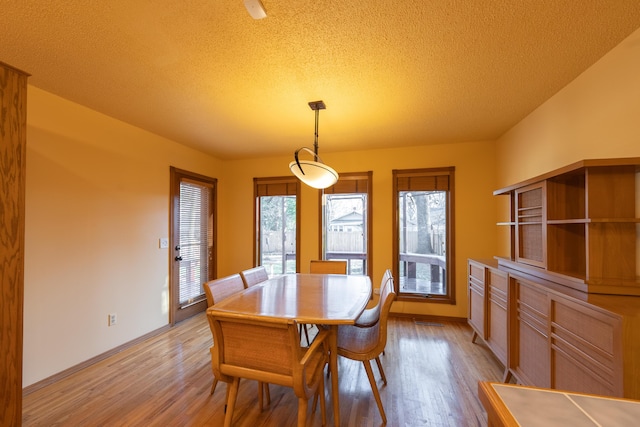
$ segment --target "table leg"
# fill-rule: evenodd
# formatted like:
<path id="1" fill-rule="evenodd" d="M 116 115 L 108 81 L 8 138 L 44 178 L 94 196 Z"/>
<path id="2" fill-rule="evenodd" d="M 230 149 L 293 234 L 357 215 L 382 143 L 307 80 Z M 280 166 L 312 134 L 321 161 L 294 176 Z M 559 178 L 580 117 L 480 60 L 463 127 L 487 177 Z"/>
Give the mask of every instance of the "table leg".
<path id="1" fill-rule="evenodd" d="M 338 384 L 338 372 L 337 359 L 338 355 L 337 348 L 337 341 L 338 325 L 331 325 L 329 338 L 330 358 L 329 365 L 331 374 L 332 390 L 332 397 L 334 420 L 334 426 L 339 427 L 340 425 L 339 395 Z"/>

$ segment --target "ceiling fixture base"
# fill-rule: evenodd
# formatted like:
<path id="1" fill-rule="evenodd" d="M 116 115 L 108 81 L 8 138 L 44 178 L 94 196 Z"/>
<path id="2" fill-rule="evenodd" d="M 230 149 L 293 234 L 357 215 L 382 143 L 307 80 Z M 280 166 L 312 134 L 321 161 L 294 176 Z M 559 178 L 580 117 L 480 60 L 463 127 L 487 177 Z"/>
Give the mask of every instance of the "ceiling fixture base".
<path id="1" fill-rule="evenodd" d="M 259 0 L 244 0 L 245 7 L 252 18 L 257 20 L 262 19 L 266 17 L 266 11 L 261 1 Z"/>

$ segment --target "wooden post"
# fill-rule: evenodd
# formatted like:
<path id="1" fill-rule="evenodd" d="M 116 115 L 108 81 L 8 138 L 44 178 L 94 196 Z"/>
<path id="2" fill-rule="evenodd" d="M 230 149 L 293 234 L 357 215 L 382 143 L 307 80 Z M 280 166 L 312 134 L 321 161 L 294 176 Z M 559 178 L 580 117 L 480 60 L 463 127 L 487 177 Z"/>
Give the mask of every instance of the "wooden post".
<path id="1" fill-rule="evenodd" d="M 22 386 L 24 258 L 26 129 L 26 95 L 28 74 L 0 62 L 0 280 L 0 319 L 0 394 L 2 398 L 0 409 L 0 426 L 20 426 L 22 419 Z"/>

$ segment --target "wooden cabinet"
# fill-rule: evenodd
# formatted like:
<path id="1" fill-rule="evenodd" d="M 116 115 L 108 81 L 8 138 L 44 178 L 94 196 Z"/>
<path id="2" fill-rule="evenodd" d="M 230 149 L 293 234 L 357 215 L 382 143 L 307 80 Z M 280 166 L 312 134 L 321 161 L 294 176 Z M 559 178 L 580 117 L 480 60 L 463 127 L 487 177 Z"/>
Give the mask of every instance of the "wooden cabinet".
<path id="1" fill-rule="evenodd" d="M 513 377 L 520 384 L 640 400 L 640 297 L 630 296 L 589 294 L 497 265 L 497 261 L 469 260 L 469 272 L 477 277 L 469 280 L 469 291 L 475 301 L 469 311 L 469 323 L 474 329 L 473 341 L 481 336 L 495 356 L 506 366 L 504 380 L 508 382 Z M 473 305 L 483 307 L 474 310 Z"/>
<path id="2" fill-rule="evenodd" d="M 486 299 L 487 307 L 487 331 L 485 340 L 488 345 L 496 356 L 506 367 L 507 363 L 508 350 L 507 346 L 508 342 L 508 278 L 508 274 L 495 268 L 489 268 L 487 271 L 487 295 Z"/>
<path id="3" fill-rule="evenodd" d="M 469 260 L 468 263 L 468 322 L 474 331 L 473 341 L 479 335 L 482 339 L 486 339 L 485 330 L 486 320 L 488 316 L 485 316 L 486 307 L 485 294 L 485 278 L 487 266 L 480 262 Z"/>
<path id="4" fill-rule="evenodd" d="M 510 310 L 510 317 L 509 321 L 511 333 L 509 339 L 509 370 L 523 383 L 550 388 L 550 372 L 548 324 L 549 312 L 547 294 L 544 288 L 530 281 L 512 276 L 510 282 L 511 289 Z"/>
<path id="5" fill-rule="evenodd" d="M 496 260 L 468 260 L 468 297 L 469 303 L 468 320 L 474 331 L 473 339 L 474 343 L 478 336 L 483 339 L 498 359 L 505 367 L 505 376 L 507 372 L 507 300 L 508 274 L 499 270 Z"/>
<path id="6" fill-rule="evenodd" d="M 488 261 L 469 260 L 469 322 L 474 330 L 474 338 L 481 336 L 499 360 L 506 364 L 505 381 L 513 377 L 525 385 L 628 398 L 640 399 L 640 289 L 638 251 L 640 239 L 640 158 L 585 160 L 493 192 L 510 198 L 510 219 L 498 225 L 511 227 L 511 256 Z"/>
<path id="7" fill-rule="evenodd" d="M 636 211 L 640 158 L 585 160 L 511 186 L 495 191 L 494 195 L 505 195 L 511 198 L 511 220 L 499 224 L 511 226 L 512 232 L 512 252 L 509 258 L 500 258 L 499 263 L 518 270 L 589 293 L 628 295 L 640 295 L 637 260 L 637 243 L 640 239 L 639 232 L 640 214 Z"/>

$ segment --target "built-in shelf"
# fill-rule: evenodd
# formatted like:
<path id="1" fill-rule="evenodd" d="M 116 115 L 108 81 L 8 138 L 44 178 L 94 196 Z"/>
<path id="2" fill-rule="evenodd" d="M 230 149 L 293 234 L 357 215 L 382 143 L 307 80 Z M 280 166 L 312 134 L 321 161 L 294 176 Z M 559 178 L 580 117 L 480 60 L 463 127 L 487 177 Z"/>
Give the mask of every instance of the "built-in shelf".
<path id="1" fill-rule="evenodd" d="M 533 275 L 540 275 L 541 271 L 571 278 L 570 286 L 585 292 L 628 295 L 640 295 L 640 282 L 637 276 L 637 244 L 640 219 L 636 210 L 637 189 L 636 184 L 640 168 L 640 158 L 584 160 L 528 180 L 495 191 L 493 195 L 506 195 L 511 199 L 510 219 L 498 225 L 510 227 L 512 241 L 510 262 L 519 264 L 520 268 L 531 269 Z"/>

